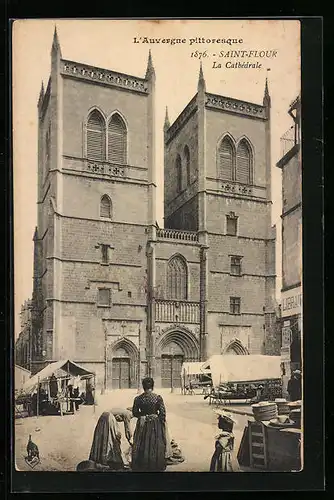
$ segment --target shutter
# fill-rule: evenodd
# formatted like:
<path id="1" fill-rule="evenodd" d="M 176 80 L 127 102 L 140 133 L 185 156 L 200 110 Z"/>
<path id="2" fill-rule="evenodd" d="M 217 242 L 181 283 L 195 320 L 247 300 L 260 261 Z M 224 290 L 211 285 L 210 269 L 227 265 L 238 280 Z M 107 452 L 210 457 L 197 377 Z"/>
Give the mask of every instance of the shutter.
<path id="1" fill-rule="evenodd" d="M 91 115 L 88 121 L 87 126 L 87 157 L 90 159 L 101 160 L 105 160 L 105 135 L 103 119 L 98 112 L 94 111 Z"/>
<path id="2" fill-rule="evenodd" d="M 248 147 L 245 142 L 241 142 L 238 147 L 237 152 L 236 180 L 241 183 L 248 184 L 250 183 L 250 152 Z"/>
<path id="3" fill-rule="evenodd" d="M 108 132 L 108 159 L 110 162 L 114 162 L 118 164 L 126 164 L 126 129 L 124 124 L 120 117 L 116 116 L 113 116 L 109 123 Z"/>
<path id="4" fill-rule="evenodd" d="M 228 180 L 232 180 L 233 164 L 233 149 L 231 143 L 229 139 L 224 139 L 221 144 L 219 150 L 219 165 L 220 175 L 221 179 Z"/>

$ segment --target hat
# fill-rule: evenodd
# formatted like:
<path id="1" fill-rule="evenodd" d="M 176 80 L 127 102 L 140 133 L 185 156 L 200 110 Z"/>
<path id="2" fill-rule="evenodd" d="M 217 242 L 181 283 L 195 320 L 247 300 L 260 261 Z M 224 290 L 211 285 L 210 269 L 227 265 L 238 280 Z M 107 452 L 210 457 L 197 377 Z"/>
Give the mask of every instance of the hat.
<path id="1" fill-rule="evenodd" d="M 224 419 L 228 421 L 232 421 L 233 423 L 237 423 L 236 421 L 230 413 L 228 413 L 225 411 L 217 409 L 213 410 L 215 414 L 216 414 Z"/>

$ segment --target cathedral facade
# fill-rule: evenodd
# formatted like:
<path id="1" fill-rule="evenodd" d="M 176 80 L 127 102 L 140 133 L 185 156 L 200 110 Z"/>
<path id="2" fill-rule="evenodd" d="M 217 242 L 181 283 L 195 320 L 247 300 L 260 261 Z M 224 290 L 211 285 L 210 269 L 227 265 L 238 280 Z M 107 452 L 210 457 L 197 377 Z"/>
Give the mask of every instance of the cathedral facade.
<path id="1" fill-rule="evenodd" d="M 271 225 L 270 98 L 266 83 L 262 106 L 208 93 L 201 68 L 195 95 L 171 125 L 166 111 L 164 130 L 164 229 L 156 223 L 155 106 L 155 71 L 150 54 L 145 77 L 140 78 L 67 60 L 62 57 L 59 41 L 55 31 L 51 55 L 51 74 L 46 90 L 42 87 L 38 103 L 39 126 L 38 137 L 38 221 L 34 237 L 34 278 L 32 320 L 32 369 L 34 373 L 50 362 L 68 358 L 96 372 L 97 385 L 106 389 L 136 387 L 143 376 L 152 375 L 158 387 L 179 386 L 181 362 L 204 360 L 217 353 L 254 354 L 267 353 L 267 341 L 275 325 L 275 229 Z"/>

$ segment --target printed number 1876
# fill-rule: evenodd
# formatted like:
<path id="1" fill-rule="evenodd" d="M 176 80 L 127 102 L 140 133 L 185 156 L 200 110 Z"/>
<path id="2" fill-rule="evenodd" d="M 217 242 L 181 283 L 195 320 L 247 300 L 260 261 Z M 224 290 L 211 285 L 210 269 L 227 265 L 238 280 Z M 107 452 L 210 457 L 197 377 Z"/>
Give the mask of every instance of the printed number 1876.
<path id="1" fill-rule="evenodd" d="M 207 51 L 202 52 L 196 51 L 191 53 L 191 57 L 199 58 L 199 59 L 203 58 L 208 57 Z"/>

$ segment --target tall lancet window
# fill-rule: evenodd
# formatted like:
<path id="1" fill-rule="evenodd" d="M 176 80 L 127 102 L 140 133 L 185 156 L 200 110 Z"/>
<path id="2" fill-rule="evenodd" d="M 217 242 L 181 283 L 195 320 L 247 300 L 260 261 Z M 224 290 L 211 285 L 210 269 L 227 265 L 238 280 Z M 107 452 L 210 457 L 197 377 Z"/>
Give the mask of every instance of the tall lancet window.
<path id="1" fill-rule="evenodd" d="M 191 177 L 190 162 L 190 154 L 188 146 L 186 145 L 184 149 L 184 155 L 186 167 L 187 183 L 187 185 L 190 185 L 191 181 Z"/>
<path id="2" fill-rule="evenodd" d="M 251 184 L 251 150 L 249 145 L 246 140 L 243 139 L 239 144 L 237 148 L 236 169 L 236 180 L 241 183 L 247 184 Z"/>
<path id="3" fill-rule="evenodd" d="M 102 218 L 106 218 L 111 219 L 112 217 L 112 206 L 111 201 L 108 195 L 103 195 L 101 199 L 100 206 L 100 217 Z"/>
<path id="4" fill-rule="evenodd" d="M 116 112 L 111 118 L 109 122 L 108 129 L 108 159 L 110 162 L 114 162 L 118 164 L 126 164 L 127 148 L 127 131 L 126 126 L 122 118 Z"/>
<path id="5" fill-rule="evenodd" d="M 222 180 L 233 180 L 233 156 L 234 150 L 232 142 L 229 137 L 225 137 L 221 142 L 218 151 L 219 176 Z"/>
<path id="6" fill-rule="evenodd" d="M 180 193 L 182 190 L 182 166 L 181 159 L 180 155 L 177 155 L 176 162 L 176 181 L 177 193 Z"/>
<path id="7" fill-rule="evenodd" d="M 185 261 L 182 257 L 177 255 L 172 258 L 168 263 L 167 276 L 167 282 L 168 298 L 175 300 L 187 300 L 187 266 Z"/>
<path id="8" fill-rule="evenodd" d="M 97 110 L 93 110 L 89 116 L 87 123 L 87 157 L 90 159 L 101 160 L 105 160 L 105 123 L 104 119 L 101 114 Z"/>

